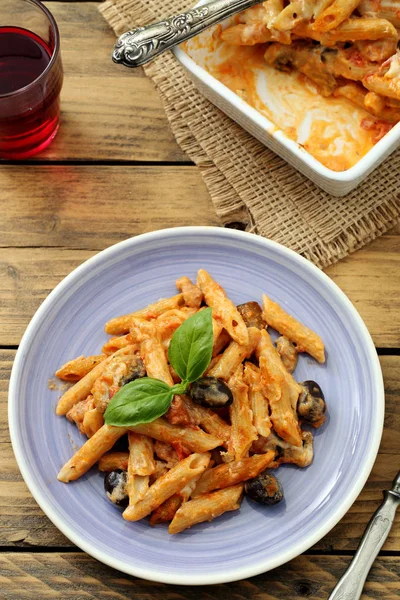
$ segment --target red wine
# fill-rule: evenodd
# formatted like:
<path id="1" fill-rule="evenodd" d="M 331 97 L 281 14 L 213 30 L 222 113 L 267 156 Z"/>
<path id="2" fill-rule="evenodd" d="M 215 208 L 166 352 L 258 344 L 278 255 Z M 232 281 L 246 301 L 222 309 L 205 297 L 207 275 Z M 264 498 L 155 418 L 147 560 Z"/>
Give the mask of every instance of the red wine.
<path id="1" fill-rule="evenodd" d="M 54 49 L 36 34 L 25 29 L 14 27 L 0 27 L 0 156 L 8 158 L 25 158 L 43 149 L 53 138 L 58 128 L 59 116 L 59 98 L 62 82 L 62 69 L 59 57 L 50 65 Z"/>
<path id="2" fill-rule="evenodd" d="M 50 61 L 52 52 L 42 39 L 33 33 L 24 29 L 9 27 L 0 27 L 0 94 L 8 94 L 24 87 L 31 83 L 41 75 L 46 68 Z"/>

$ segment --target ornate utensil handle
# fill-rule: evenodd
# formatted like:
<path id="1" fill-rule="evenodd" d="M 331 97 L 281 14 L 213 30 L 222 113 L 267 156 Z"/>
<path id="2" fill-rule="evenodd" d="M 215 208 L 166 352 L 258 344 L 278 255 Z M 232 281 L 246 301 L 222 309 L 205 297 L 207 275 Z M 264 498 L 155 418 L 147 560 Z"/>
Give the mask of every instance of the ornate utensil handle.
<path id="1" fill-rule="evenodd" d="M 394 519 L 396 510 L 400 502 L 400 495 L 389 490 L 389 492 L 384 492 L 385 498 L 383 503 L 374 514 L 362 538 L 361 542 L 353 559 L 348 568 L 330 595 L 328 600 L 358 600 L 361 596 L 365 581 L 373 563 L 388 535 Z"/>
<path id="2" fill-rule="evenodd" d="M 214 0 L 214 1 L 181 14 L 169 18 L 161 22 L 134 29 L 123 34 L 116 43 L 112 56 L 114 62 L 123 64 L 128 67 L 135 67 L 145 64 L 158 55 L 195 36 L 210 26 L 219 22 L 260 2 L 262 0 Z"/>

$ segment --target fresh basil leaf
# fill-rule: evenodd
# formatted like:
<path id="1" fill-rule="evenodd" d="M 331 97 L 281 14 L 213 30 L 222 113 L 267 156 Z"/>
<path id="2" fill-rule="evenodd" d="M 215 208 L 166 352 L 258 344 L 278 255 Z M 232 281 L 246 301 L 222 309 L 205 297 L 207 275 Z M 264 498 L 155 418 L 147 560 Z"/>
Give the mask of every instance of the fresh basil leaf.
<path id="1" fill-rule="evenodd" d="M 176 384 L 171 388 L 174 394 L 185 394 L 187 390 L 188 386 L 188 384 L 187 382 L 184 382 Z"/>
<path id="2" fill-rule="evenodd" d="M 199 378 L 204 372 L 211 361 L 213 344 L 212 309 L 206 308 L 188 318 L 174 333 L 171 340 L 168 353 L 169 361 L 183 382 L 190 383 Z"/>
<path id="3" fill-rule="evenodd" d="M 145 377 L 132 381 L 121 388 L 114 396 L 109 403 L 104 415 L 105 423 L 109 425 L 125 427 L 151 422 L 164 414 L 168 409 L 173 399 L 174 393 L 171 387 L 159 380 Z"/>

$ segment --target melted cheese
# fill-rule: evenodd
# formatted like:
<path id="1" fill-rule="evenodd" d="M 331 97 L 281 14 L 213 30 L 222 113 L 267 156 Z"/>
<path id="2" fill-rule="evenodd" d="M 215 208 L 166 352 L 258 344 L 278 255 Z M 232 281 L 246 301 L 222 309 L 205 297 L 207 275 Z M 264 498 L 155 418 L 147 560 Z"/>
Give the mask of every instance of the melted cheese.
<path id="1" fill-rule="evenodd" d="M 400 77 L 400 53 L 398 53 L 391 59 L 390 63 L 390 67 L 388 71 L 386 72 L 385 77 L 390 78 Z"/>
<path id="2" fill-rule="evenodd" d="M 299 73 L 282 73 L 266 65 L 263 57 L 265 49 L 263 45 L 249 47 L 231 46 L 223 42 L 219 36 L 221 25 L 208 30 L 184 44 L 184 49 L 192 59 L 272 122 L 275 127 L 271 127 L 270 133 L 280 129 L 286 136 L 300 145 L 325 166 L 336 171 L 344 171 L 355 165 L 374 145 L 373 139 L 374 133 L 361 127 L 361 122 L 369 116 L 367 112 L 344 98 L 322 97 L 312 83 Z"/>

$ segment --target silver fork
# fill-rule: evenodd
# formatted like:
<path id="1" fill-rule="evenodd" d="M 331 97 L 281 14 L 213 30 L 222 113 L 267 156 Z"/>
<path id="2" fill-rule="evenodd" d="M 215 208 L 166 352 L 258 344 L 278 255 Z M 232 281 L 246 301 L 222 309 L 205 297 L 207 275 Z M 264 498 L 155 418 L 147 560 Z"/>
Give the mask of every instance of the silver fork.
<path id="1" fill-rule="evenodd" d="M 212 25 L 216 24 L 237 13 L 258 4 L 264 0 L 213 0 L 213 1 L 178 15 L 170 17 L 162 21 L 129 31 L 120 36 L 115 46 L 112 56 L 114 62 L 123 64 L 128 67 L 138 67 L 148 62 L 158 55 L 195 36 Z"/>
<path id="2" fill-rule="evenodd" d="M 361 596 L 365 581 L 372 565 L 388 535 L 394 520 L 396 511 L 400 503 L 400 470 L 393 482 L 391 490 L 384 492 L 384 501 L 372 517 L 364 533 L 359 546 L 354 557 L 349 566 L 329 597 L 329 600 L 358 600 Z"/>

